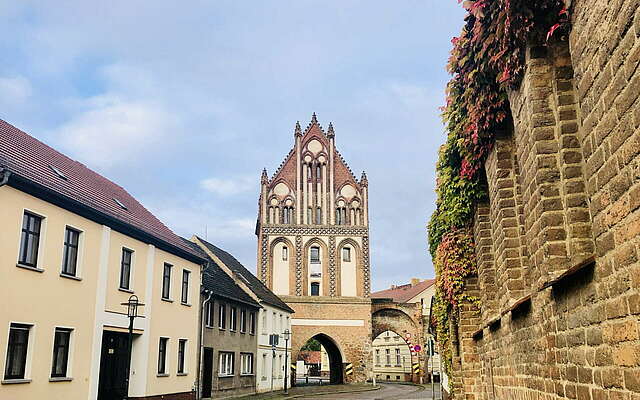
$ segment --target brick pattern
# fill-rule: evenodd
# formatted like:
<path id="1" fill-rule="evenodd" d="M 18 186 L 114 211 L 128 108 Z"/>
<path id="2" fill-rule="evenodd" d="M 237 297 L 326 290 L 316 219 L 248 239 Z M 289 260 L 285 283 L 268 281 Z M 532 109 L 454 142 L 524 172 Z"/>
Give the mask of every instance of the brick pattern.
<path id="1" fill-rule="evenodd" d="M 335 235 L 331 235 L 329 238 L 329 274 L 330 296 L 337 296 L 337 282 L 338 280 L 336 274 L 336 246 Z"/>
<path id="2" fill-rule="evenodd" d="M 466 341 L 468 331 L 477 321 L 474 315 L 460 312 L 457 332 L 460 342 L 460 356 L 454 358 L 453 386 L 462 391 L 456 398 L 475 399 L 550 399 L 633 400 L 640 398 L 640 68 L 640 0 L 573 0 L 573 27 L 568 42 L 529 48 L 527 52 L 527 70 L 521 87 L 509 95 L 515 130 L 511 138 L 500 137 L 485 166 L 491 192 L 489 205 L 478 205 L 474 221 L 479 285 L 483 304 L 473 342 Z M 506 257 L 500 255 L 508 248 L 500 242 L 504 228 L 511 228 L 500 193 L 506 175 L 515 174 L 514 198 L 516 205 L 521 192 L 522 223 L 520 232 L 521 257 L 531 254 L 523 276 L 524 296 L 510 306 L 502 300 Z M 493 273 L 499 298 L 490 295 Z M 468 294 L 474 293 L 474 285 L 470 285 Z M 513 160 L 512 169 L 504 160 Z"/>

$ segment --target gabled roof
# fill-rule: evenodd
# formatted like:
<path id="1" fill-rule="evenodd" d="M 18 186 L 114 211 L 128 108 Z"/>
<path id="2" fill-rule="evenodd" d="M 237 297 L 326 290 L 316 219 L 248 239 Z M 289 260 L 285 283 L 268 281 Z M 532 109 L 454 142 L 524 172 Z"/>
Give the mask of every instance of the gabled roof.
<path id="1" fill-rule="evenodd" d="M 208 257 L 206 253 L 200 249 L 198 245 L 186 239 L 182 238 L 186 245 L 192 248 L 208 261 L 203 273 L 202 284 L 203 288 L 212 292 L 214 297 L 219 297 L 249 305 L 258 308 L 261 306 L 238 285 L 234 281 L 215 261 Z"/>
<path id="2" fill-rule="evenodd" d="M 246 285 L 254 294 L 258 298 L 265 303 L 285 311 L 292 313 L 295 311 L 270 290 L 254 275 L 247 269 L 233 256 L 229 253 L 208 242 L 203 239 L 196 236 L 197 240 L 200 242 L 210 251 L 234 273 L 238 275 Z"/>
<path id="3" fill-rule="evenodd" d="M 388 298 L 397 303 L 403 303 L 407 302 L 427 289 L 435 283 L 435 279 L 428 279 L 415 284 L 416 285 L 406 284 L 388 289 L 371 293 L 371 298 Z"/>
<path id="4" fill-rule="evenodd" d="M 0 119 L 0 169 L 4 168 L 10 172 L 9 185 L 99 223 L 109 226 L 113 229 L 195 262 L 203 262 L 199 255 L 133 197 L 125 189 L 90 169 L 81 163 L 68 157 L 8 123 Z"/>

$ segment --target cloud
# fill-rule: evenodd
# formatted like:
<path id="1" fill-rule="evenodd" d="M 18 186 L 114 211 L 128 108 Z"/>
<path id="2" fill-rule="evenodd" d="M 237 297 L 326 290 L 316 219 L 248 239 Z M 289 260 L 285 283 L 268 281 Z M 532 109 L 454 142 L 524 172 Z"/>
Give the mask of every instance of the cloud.
<path id="1" fill-rule="evenodd" d="M 130 165 L 132 161 L 147 157 L 156 148 L 161 147 L 171 132 L 176 126 L 176 119 L 159 105 L 151 102 L 127 100 L 117 95 L 105 94 L 80 101 L 84 110 L 76 114 L 68 121 L 56 129 L 56 135 L 63 148 L 81 161 L 100 169 L 109 169 L 115 165 L 122 164 Z"/>
<path id="2" fill-rule="evenodd" d="M 32 95 L 32 86 L 28 79 L 22 76 L 18 76 L 14 77 L 0 77 L 0 104 L 7 105 L 18 103 L 23 103 Z"/>
<path id="3" fill-rule="evenodd" d="M 247 192 L 255 188 L 257 182 L 255 177 L 220 178 L 213 177 L 202 180 L 200 183 L 201 188 L 218 195 L 223 196 L 232 196 L 246 192 Z"/>

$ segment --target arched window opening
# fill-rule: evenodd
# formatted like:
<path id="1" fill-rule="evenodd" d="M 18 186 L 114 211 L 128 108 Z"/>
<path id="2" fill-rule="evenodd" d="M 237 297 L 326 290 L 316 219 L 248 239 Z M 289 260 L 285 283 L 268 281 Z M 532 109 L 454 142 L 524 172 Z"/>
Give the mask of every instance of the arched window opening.
<path id="1" fill-rule="evenodd" d="M 288 248 L 287 246 L 283 246 L 282 251 L 282 260 L 284 261 L 288 261 L 288 257 L 289 257 L 288 253 Z"/>
<path id="2" fill-rule="evenodd" d="M 350 262 L 351 260 L 351 248 L 349 247 L 343 247 L 342 252 L 342 261 L 346 262 Z"/>
<path id="3" fill-rule="evenodd" d="M 314 246 L 310 248 L 310 262 L 314 264 L 320 263 L 320 248 L 316 246 Z"/>
<path id="4" fill-rule="evenodd" d="M 322 176 L 322 165 L 320 164 L 319 163 L 316 167 L 316 177 L 318 181 L 320 181 Z"/>

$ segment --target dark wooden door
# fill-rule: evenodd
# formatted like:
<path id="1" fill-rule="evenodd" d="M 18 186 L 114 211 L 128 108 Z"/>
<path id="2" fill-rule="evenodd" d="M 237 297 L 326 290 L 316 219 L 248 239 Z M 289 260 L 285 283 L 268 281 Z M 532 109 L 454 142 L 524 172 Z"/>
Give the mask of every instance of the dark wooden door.
<path id="1" fill-rule="evenodd" d="M 203 354 L 203 374 L 202 393 L 202 397 L 206 398 L 210 398 L 212 393 L 213 362 L 214 357 L 214 353 L 213 348 L 205 347 Z"/>
<path id="2" fill-rule="evenodd" d="M 100 367 L 98 396 L 98 400 L 120 400 L 126 398 L 126 376 L 129 362 L 128 351 L 128 335 L 116 332 L 104 331 L 103 336 Z"/>

